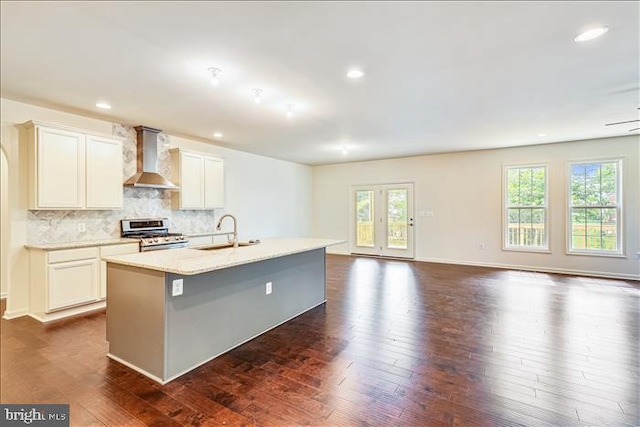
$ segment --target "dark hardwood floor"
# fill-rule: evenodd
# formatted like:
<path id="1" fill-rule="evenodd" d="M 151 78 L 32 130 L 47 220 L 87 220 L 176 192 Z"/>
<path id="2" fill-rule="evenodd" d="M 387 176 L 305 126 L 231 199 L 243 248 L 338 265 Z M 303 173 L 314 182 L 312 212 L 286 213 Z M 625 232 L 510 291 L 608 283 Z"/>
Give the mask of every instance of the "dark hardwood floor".
<path id="1" fill-rule="evenodd" d="M 4 403 L 70 403 L 72 425 L 266 425 L 438 426 L 443 425 L 504 426 L 640 426 L 639 398 L 640 286 L 637 282 L 402 261 L 328 256 L 328 302 L 163 386 L 109 359 L 106 352 L 104 312 L 43 324 L 27 317 L 1 322 L 1 376 L 0 401 Z"/>

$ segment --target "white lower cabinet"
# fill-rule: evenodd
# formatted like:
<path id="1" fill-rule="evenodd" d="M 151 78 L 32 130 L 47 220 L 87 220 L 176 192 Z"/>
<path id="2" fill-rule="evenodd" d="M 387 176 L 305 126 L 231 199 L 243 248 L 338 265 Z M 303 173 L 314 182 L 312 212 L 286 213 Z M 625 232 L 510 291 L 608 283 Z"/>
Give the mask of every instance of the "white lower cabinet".
<path id="1" fill-rule="evenodd" d="M 48 292 L 47 311 L 51 311 L 85 303 L 94 302 L 98 299 L 97 287 L 98 279 L 98 262 L 97 258 L 52 264 L 48 265 L 48 277 L 49 281 Z"/>
<path id="2" fill-rule="evenodd" d="M 106 291 L 106 262 L 101 261 L 102 256 L 114 255 L 139 252 L 139 243 L 120 244 L 55 250 L 30 249 L 30 306 L 29 315 L 43 322 L 57 319 L 105 307 Z"/>

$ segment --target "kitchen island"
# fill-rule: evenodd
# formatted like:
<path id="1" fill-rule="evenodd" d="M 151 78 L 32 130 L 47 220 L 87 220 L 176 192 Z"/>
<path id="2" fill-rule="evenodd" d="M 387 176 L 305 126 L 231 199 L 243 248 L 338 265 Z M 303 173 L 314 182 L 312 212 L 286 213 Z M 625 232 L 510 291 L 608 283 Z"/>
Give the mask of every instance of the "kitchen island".
<path id="1" fill-rule="evenodd" d="M 340 240 L 302 238 L 275 238 L 264 240 L 258 245 L 210 250 L 183 248 L 107 257 L 102 258 L 107 262 L 107 340 L 109 344 L 108 357 L 126 365 L 162 384 L 166 383 L 241 344 L 283 323 L 326 301 L 325 266 L 325 247 L 344 242 Z"/>

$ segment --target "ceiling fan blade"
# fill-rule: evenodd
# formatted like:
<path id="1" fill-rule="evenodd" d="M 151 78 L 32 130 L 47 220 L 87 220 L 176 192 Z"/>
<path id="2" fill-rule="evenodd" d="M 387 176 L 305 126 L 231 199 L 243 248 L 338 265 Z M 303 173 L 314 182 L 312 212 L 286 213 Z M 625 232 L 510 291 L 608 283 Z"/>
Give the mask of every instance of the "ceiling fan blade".
<path id="1" fill-rule="evenodd" d="M 635 119 L 637 120 L 633 120 L 618 122 L 605 124 L 605 126 L 609 126 L 614 125 L 623 124 L 636 122 L 640 122 L 640 119 Z"/>

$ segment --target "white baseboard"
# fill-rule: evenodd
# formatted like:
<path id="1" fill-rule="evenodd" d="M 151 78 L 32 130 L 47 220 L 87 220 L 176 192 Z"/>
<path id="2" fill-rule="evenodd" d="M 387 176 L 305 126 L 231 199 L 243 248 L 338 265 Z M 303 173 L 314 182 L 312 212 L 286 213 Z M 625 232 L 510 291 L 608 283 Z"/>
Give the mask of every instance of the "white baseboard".
<path id="1" fill-rule="evenodd" d="M 470 262 L 446 259 L 426 258 L 416 258 L 415 261 L 437 263 L 459 265 L 496 268 L 503 269 L 539 272 L 571 275 L 610 278 L 640 281 L 640 275 L 624 274 L 596 271 L 559 268 L 542 267 L 517 265 L 494 263 Z"/>
<path id="2" fill-rule="evenodd" d="M 332 249 L 327 248 L 327 254 L 340 255 L 344 255 L 348 256 L 353 255 L 348 251 L 344 251 L 340 250 Z"/>
<path id="3" fill-rule="evenodd" d="M 5 310 L 3 317 L 4 319 L 9 320 L 27 315 L 28 315 L 28 309 L 22 309 L 20 310 L 9 311 Z"/>
<path id="4" fill-rule="evenodd" d="M 106 301 L 99 301 L 91 304 L 83 305 L 49 313 L 28 313 L 29 316 L 41 322 L 45 323 L 51 321 L 57 320 L 79 314 L 87 314 L 94 311 L 98 311 L 106 308 Z"/>
<path id="5" fill-rule="evenodd" d="M 620 274 L 607 272 L 559 268 L 543 267 L 516 265 L 496 263 L 472 262 L 448 259 L 428 258 L 417 257 L 413 260 L 420 262 L 427 262 L 444 264 L 461 265 L 496 268 L 503 269 L 529 271 L 561 274 L 583 276 L 597 277 L 619 279 L 640 281 L 640 275 L 626 274 Z M 326 252 L 330 254 L 352 256 L 359 256 L 346 251 L 331 250 Z"/>
<path id="6" fill-rule="evenodd" d="M 110 353 L 107 353 L 107 357 L 134 370 L 135 371 L 163 385 L 170 381 L 165 381 L 158 377 L 133 364 L 126 361 Z"/>

